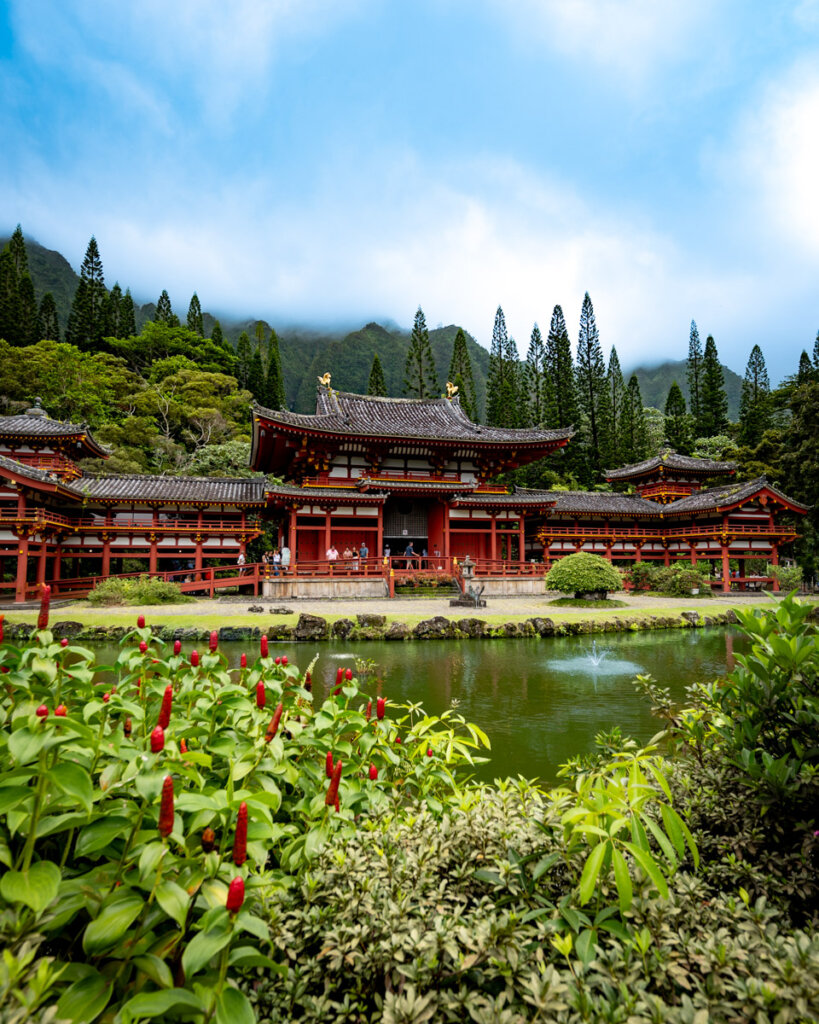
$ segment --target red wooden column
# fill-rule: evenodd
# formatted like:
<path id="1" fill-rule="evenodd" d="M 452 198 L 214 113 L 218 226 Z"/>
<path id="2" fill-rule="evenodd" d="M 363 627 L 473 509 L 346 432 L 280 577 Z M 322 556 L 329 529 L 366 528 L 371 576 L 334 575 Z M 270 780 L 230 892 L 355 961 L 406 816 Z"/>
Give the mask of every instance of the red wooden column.
<path id="1" fill-rule="evenodd" d="M 451 555 L 450 544 L 450 511 L 451 507 L 448 502 L 443 502 L 443 556 L 448 559 Z"/>
<path id="2" fill-rule="evenodd" d="M 37 574 L 37 584 L 45 584 L 46 572 L 47 546 L 47 541 L 45 536 L 41 534 L 40 548 L 38 553 Z"/>
<path id="3" fill-rule="evenodd" d="M 293 506 L 290 510 L 288 529 L 288 544 L 291 554 L 291 572 L 297 560 L 297 507 Z"/>
<path id="4" fill-rule="evenodd" d="M 26 599 L 26 591 L 28 560 L 28 553 L 29 541 L 26 535 L 19 536 L 19 544 L 17 557 L 15 603 L 23 603 Z"/>
<path id="5" fill-rule="evenodd" d="M 203 542 L 202 538 L 203 522 L 203 511 L 200 506 L 197 513 L 197 532 L 195 536 L 195 563 L 194 567 L 196 571 L 201 571 L 203 564 Z"/>
<path id="6" fill-rule="evenodd" d="M 55 546 L 54 559 L 53 563 L 52 578 L 55 582 L 59 581 L 61 577 L 61 543 L 58 541 Z"/>
<path id="7" fill-rule="evenodd" d="M 521 511 L 519 514 L 519 565 L 522 566 L 525 564 L 525 513 Z"/>
<path id="8" fill-rule="evenodd" d="M 779 565 L 779 559 L 778 546 L 776 543 L 772 543 L 771 550 L 771 563 L 774 567 Z M 774 578 L 772 586 L 774 591 L 779 591 L 780 587 L 778 581 Z"/>
<path id="9" fill-rule="evenodd" d="M 497 559 L 497 531 L 496 514 L 492 514 L 491 517 L 490 540 L 490 557 L 493 562 Z"/>
<path id="10" fill-rule="evenodd" d="M 634 562 L 642 562 L 642 542 L 639 540 L 635 540 L 635 547 Z"/>
<path id="11" fill-rule="evenodd" d="M 107 578 L 110 574 L 110 557 L 111 553 L 110 536 L 106 531 L 103 535 L 102 566 L 102 576 Z"/>
<path id="12" fill-rule="evenodd" d="M 155 506 L 153 509 L 153 531 L 149 536 L 150 543 L 149 564 L 149 573 L 152 575 L 157 572 L 157 565 L 158 549 L 156 529 L 158 528 L 158 510 Z"/>
<path id="13" fill-rule="evenodd" d="M 380 560 L 383 553 L 383 504 L 378 505 L 377 532 L 376 550 L 373 554 Z"/>
<path id="14" fill-rule="evenodd" d="M 694 543 L 690 542 L 690 561 L 692 566 L 696 566 L 697 558 L 696 547 Z"/>
<path id="15" fill-rule="evenodd" d="M 327 550 L 329 550 L 331 545 L 331 512 L 328 508 L 325 512 L 324 543 L 324 551 L 319 554 L 320 559 L 324 557 Z"/>
<path id="16" fill-rule="evenodd" d="M 721 547 L 722 573 L 722 588 L 723 592 L 730 592 L 730 576 L 729 553 L 729 548 L 727 544 L 723 543 Z"/>

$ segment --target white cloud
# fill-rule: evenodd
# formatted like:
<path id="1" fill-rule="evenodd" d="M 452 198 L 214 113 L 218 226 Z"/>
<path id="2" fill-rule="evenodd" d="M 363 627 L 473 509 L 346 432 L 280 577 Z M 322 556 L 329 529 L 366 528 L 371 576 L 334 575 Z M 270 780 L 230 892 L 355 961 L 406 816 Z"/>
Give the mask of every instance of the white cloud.
<path id="1" fill-rule="evenodd" d="M 598 65 L 609 71 L 626 86 L 633 85 L 655 70 L 689 58 L 691 54 L 690 40 L 714 12 L 714 5 L 703 0 L 550 0 L 488 0 L 497 9 L 500 17 L 524 39 L 537 42 L 571 58 Z"/>
<path id="2" fill-rule="evenodd" d="M 819 165 L 819 75 L 815 61 L 796 66 L 781 80 L 769 86 L 761 100 L 740 123 L 738 130 L 719 160 L 720 169 L 726 180 L 734 180 L 766 219 L 767 232 L 779 241 L 797 246 L 804 256 L 819 257 L 819 189 L 816 184 Z"/>

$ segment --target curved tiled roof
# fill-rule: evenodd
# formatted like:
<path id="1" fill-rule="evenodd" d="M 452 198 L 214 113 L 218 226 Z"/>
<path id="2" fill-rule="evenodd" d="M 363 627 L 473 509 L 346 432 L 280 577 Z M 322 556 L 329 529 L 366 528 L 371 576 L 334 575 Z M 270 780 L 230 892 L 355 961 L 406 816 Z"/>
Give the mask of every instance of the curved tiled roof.
<path id="1" fill-rule="evenodd" d="M 688 473 L 697 473 L 704 477 L 734 472 L 736 468 L 736 462 L 724 462 L 681 455 L 670 449 L 665 449 L 657 455 L 648 459 L 616 469 L 604 470 L 604 476 L 609 480 L 621 480 L 648 474 L 661 466 L 666 468 Z"/>
<path id="2" fill-rule="evenodd" d="M 802 504 L 789 497 L 769 483 L 764 475 L 744 483 L 733 483 L 702 490 L 663 507 L 665 518 L 675 515 L 714 510 L 745 501 L 763 490 L 767 490 L 791 506 L 799 510 L 808 511 L 810 507 Z"/>
<path id="3" fill-rule="evenodd" d="M 556 499 L 554 513 L 590 513 L 633 516 L 658 515 L 665 508 L 661 504 L 642 498 L 637 495 L 628 495 L 611 492 L 553 491 L 552 493 Z"/>
<path id="4" fill-rule="evenodd" d="M 411 439 L 523 444 L 565 441 L 573 435 L 571 428 L 554 430 L 497 428 L 476 424 L 465 415 L 457 397 L 421 399 L 376 397 L 336 391 L 319 386 L 315 416 L 270 410 L 260 406 L 254 406 L 253 413 L 270 421 L 295 428 L 341 435 L 406 438 Z"/>
<path id="5" fill-rule="evenodd" d="M 130 475 L 120 476 L 82 477 L 74 487 L 91 500 L 187 502 L 199 502 L 233 504 L 263 504 L 265 500 L 265 478 L 260 476 L 248 478 Z"/>
<path id="6" fill-rule="evenodd" d="M 93 438 L 86 425 L 51 419 L 46 415 L 25 413 L 11 416 L 0 416 L 0 437 L 65 438 L 77 437 L 85 446 L 91 454 L 107 457 L 108 451 Z"/>
<path id="7" fill-rule="evenodd" d="M 309 487 L 302 487 L 295 485 L 268 485 L 267 490 L 267 495 L 274 498 L 290 499 L 297 498 L 306 504 L 333 499 L 345 504 L 377 504 L 382 503 L 390 496 L 385 493 L 367 490 L 363 492 L 355 488 Z"/>
<path id="8" fill-rule="evenodd" d="M 81 499 L 82 493 L 73 485 L 65 482 L 55 473 L 33 467 L 29 465 L 4 456 L 0 456 L 0 475 L 4 470 L 26 478 L 38 483 L 44 483 L 57 487 Z"/>

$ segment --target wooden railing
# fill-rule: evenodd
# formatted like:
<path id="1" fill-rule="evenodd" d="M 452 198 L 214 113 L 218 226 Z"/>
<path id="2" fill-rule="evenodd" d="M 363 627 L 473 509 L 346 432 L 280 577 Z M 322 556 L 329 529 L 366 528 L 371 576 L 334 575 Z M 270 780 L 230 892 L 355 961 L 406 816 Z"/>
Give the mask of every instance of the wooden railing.
<path id="1" fill-rule="evenodd" d="M 244 534 L 261 532 L 261 525 L 257 521 L 248 519 L 244 527 L 237 518 L 223 519 L 206 518 L 199 526 L 197 518 L 161 518 L 155 523 L 150 515 L 117 516 L 108 523 L 103 515 L 93 515 L 71 518 L 47 509 L 26 510 L 21 516 L 15 509 L 0 507 L 0 525 L 16 522 L 42 527 L 57 527 L 75 532 L 142 532 L 160 532 L 170 534 L 222 534 L 229 533 Z"/>

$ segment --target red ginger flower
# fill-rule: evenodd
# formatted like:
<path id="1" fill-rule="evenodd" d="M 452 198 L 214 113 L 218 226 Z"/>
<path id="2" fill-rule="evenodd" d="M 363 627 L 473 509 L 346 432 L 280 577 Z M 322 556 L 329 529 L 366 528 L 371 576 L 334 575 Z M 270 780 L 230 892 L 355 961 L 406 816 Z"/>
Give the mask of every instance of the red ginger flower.
<path id="1" fill-rule="evenodd" d="M 49 710 L 47 706 L 43 704 L 39 705 L 35 712 L 36 716 L 44 720 L 49 714 Z"/>
<path id="2" fill-rule="evenodd" d="M 242 802 L 238 810 L 234 842 L 232 859 L 237 866 L 241 866 L 247 858 L 247 821 L 248 815 L 246 802 Z"/>
<path id="3" fill-rule="evenodd" d="M 377 780 L 378 776 L 378 771 L 377 767 L 373 764 L 371 764 L 369 770 L 369 779 L 373 781 Z"/>
<path id="4" fill-rule="evenodd" d="M 332 751 L 328 750 L 326 755 L 325 764 L 325 772 L 328 779 L 332 778 L 334 767 L 334 760 Z"/>
<path id="5" fill-rule="evenodd" d="M 236 914 L 240 909 L 244 901 L 245 893 L 245 886 L 244 881 L 239 875 L 230 882 L 226 902 L 226 907 L 230 914 Z"/>
<path id="6" fill-rule="evenodd" d="M 130 737 L 132 730 L 132 721 L 130 717 L 127 717 L 123 724 L 123 732 L 126 737 Z"/>
<path id="7" fill-rule="evenodd" d="M 371 719 L 372 711 L 372 700 L 369 700 L 367 704 L 366 713 L 366 718 L 368 722 Z"/>
<path id="8" fill-rule="evenodd" d="M 339 667 L 337 670 L 336 682 L 336 686 L 340 686 L 342 684 L 344 675 L 344 671 L 343 667 Z"/>
<path id="9" fill-rule="evenodd" d="M 150 745 L 152 753 L 158 753 L 163 750 L 165 741 L 164 730 L 160 725 L 157 725 L 152 732 L 150 738 Z"/>
<path id="10" fill-rule="evenodd" d="M 148 646 L 146 642 L 144 641 L 140 641 L 139 645 L 139 649 L 140 653 L 144 653 L 143 654 L 147 652 Z"/>
<path id="11" fill-rule="evenodd" d="M 213 850 L 215 843 L 215 834 L 212 828 L 207 827 L 202 831 L 201 841 L 201 845 L 204 852 L 208 853 Z"/>
<path id="12" fill-rule="evenodd" d="M 64 717 L 67 715 L 67 709 L 65 704 L 59 704 L 55 709 L 55 716 Z"/>
<path id="13" fill-rule="evenodd" d="M 265 735 L 265 742 L 268 743 L 276 736 L 283 711 L 283 704 L 281 701 L 277 706 L 274 713 Z"/>
<path id="14" fill-rule="evenodd" d="M 287 666 L 288 662 L 288 658 L 285 654 L 281 658 L 281 663 L 283 666 Z"/>
<path id="15" fill-rule="evenodd" d="M 182 738 L 179 745 L 181 753 L 187 753 L 188 751 L 186 740 Z"/>
<path id="16" fill-rule="evenodd" d="M 426 755 L 430 759 L 433 755 L 433 751 L 431 747 L 430 746 L 427 750 Z"/>
<path id="17" fill-rule="evenodd" d="M 264 708 L 266 704 L 266 693 L 264 684 L 260 679 L 256 687 L 256 703 L 258 708 Z"/>
<path id="18" fill-rule="evenodd" d="M 174 641 L 173 650 L 173 655 L 179 655 L 181 652 L 181 641 L 177 639 Z"/>
<path id="19" fill-rule="evenodd" d="M 385 698 L 379 697 L 377 700 L 376 714 L 378 720 L 382 720 L 384 718 L 386 702 Z"/>
<path id="20" fill-rule="evenodd" d="M 164 730 L 168 728 L 170 722 L 173 697 L 173 688 L 169 684 L 165 689 L 157 724 Z"/>
<path id="21" fill-rule="evenodd" d="M 40 609 L 37 621 L 37 629 L 44 630 L 48 628 L 50 599 L 51 593 L 51 586 L 44 584 L 42 586 Z"/>
<path id="22" fill-rule="evenodd" d="M 397 736 L 395 740 L 395 743 L 400 745 L 402 742 L 402 740 L 400 736 Z"/>
<path id="23" fill-rule="evenodd" d="M 215 631 L 211 631 L 209 639 L 209 649 L 211 653 L 216 653 L 218 646 L 218 632 L 214 630 Z"/>
<path id="24" fill-rule="evenodd" d="M 141 629 L 145 627 L 145 618 L 144 614 L 140 614 L 137 619 L 137 627 Z"/>
<path id="25" fill-rule="evenodd" d="M 195 668 L 199 666 L 199 655 L 197 651 L 193 650 L 190 656 L 190 661 L 191 667 Z"/>
<path id="26" fill-rule="evenodd" d="M 169 774 L 163 781 L 159 818 L 158 821 L 158 832 L 164 837 L 170 835 L 173 829 L 174 819 L 174 796 L 173 779 Z"/>
<path id="27" fill-rule="evenodd" d="M 61 647 L 66 648 L 69 644 L 69 640 L 66 638 L 62 638 L 60 642 Z M 0 642 L 2 642 L 2 629 L 0 623 Z"/>
<path id="28" fill-rule="evenodd" d="M 280 656 L 276 656 L 274 664 L 279 665 L 281 664 L 281 658 Z"/>
<path id="29" fill-rule="evenodd" d="M 325 806 L 334 806 L 337 810 L 339 809 L 338 800 L 338 794 L 339 786 L 342 770 L 342 761 L 338 760 L 334 767 L 331 781 L 326 794 L 325 801 Z"/>
<path id="30" fill-rule="evenodd" d="M 247 666 L 247 655 L 243 651 L 240 658 L 240 668 L 245 669 Z"/>
<path id="31" fill-rule="evenodd" d="M 268 639 L 266 635 L 262 635 L 260 642 L 260 649 L 262 658 L 267 658 L 269 653 L 268 644 Z"/>
<path id="32" fill-rule="evenodd" d="M 345 673 L 345 677 L 347 681 L 348 681 L 352 680 L 353 676 L 353 671 L 349 668 L 348 668 Z"/>

